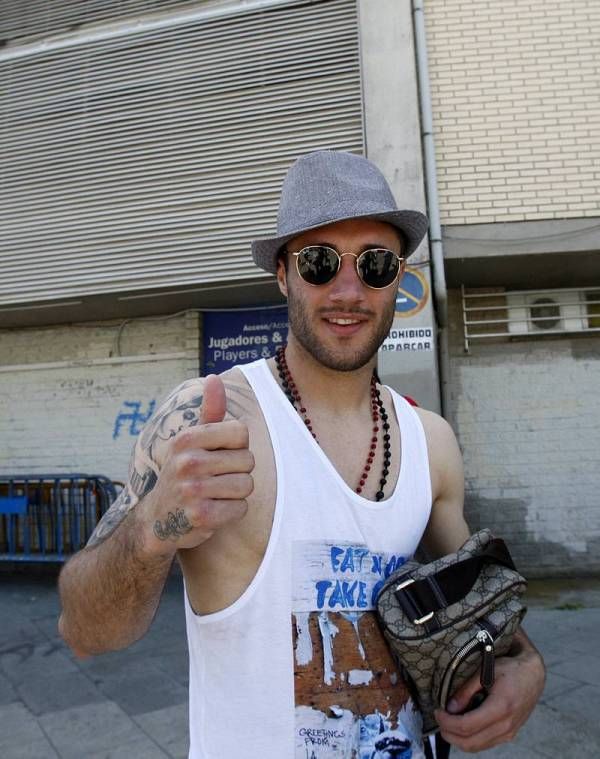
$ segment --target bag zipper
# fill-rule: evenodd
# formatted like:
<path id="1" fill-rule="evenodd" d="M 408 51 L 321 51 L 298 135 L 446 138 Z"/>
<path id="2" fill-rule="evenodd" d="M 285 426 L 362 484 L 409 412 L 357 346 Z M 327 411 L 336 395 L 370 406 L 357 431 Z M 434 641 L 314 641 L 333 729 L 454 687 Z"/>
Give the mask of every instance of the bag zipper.
<path id="1" fill-rule="evenodd" d="M 476 623 L 480 628 L 476 635 L 459 649 L 447 667 L 443 677 L 440 689 L 440 705 L 445 708 L 448 697 L 448 692 L 453 678 L 459 666 L 475 649 L 480 648 L 482 653 L 482 659 L 480 671 L 480 682 L 483 689 L 487 691 L 493 686 L 495 675 L 495 663 L 494 640 L 495 627 L 485 620 L 481 620 Z"/>

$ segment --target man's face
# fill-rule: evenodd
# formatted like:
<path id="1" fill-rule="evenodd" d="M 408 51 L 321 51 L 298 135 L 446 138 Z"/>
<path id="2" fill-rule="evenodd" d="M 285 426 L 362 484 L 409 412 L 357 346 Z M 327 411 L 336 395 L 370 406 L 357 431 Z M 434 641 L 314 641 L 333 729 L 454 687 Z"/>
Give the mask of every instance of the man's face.
<path id="1" fill-rule="evenodd" d="M 335 223 L 300 235 L 287 244 L 288 256 L 287 271 L 283 259 L 279 261 L 277 275 L 280 289 L 288 299 L 289 325 L 294 337 L 311 356 L 325 367 L 338 371 L 351 371 L 365 366 L 375 354 L 390 330 L 394 314 L 397 282 L 384 289 L 374 290 L 364 285 L 357 275 L 354 255 L 343 256 L 340 268 L 335 278 L 325 285 L 315 286 L 306 283 L 298 276 L 295 260 L 290 254 L 310 245 L 327 245 L 341 253 L 359 254 L 368 248 L 385 248 L 402 254 L 398 233 L 391 225 L 381 222 L 361 219 Z"/>

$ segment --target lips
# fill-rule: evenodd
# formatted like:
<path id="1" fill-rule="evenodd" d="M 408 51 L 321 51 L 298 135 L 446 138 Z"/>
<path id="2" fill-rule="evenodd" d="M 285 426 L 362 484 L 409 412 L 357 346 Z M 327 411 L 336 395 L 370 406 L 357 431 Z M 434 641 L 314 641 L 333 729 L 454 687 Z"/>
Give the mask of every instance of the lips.
<path id="1" fill-rule="evenodd" d="M 360 323 L 360 320 L 348 319 L 340 319 L 330 318 L 326 320 L 330 322 L 330 323 L 337 324 L 343 326 Z"/>
<path id="2" fill-rule="evenodd" d="M 324 315 L 323 319 L 330 330 L 339 336 L 349 336 L 353 335 L 360 330 L 367 320 L 365 316 L 359 315 Z"/>

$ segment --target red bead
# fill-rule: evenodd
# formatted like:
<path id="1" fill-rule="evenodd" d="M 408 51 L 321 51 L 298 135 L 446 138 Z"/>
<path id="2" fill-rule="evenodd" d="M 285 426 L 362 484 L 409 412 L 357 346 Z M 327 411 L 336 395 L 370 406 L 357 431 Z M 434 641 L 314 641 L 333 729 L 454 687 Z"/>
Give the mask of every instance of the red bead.
<path id="1" fill-rule="evenodd" d="M 373 432 L 376 433 L 380 430 L 379 429 L 378 425 L 375 425 L 373 428 Z"/>
<path id="2" fill-rule="evenodd" d="M 372 443 L 377 443 L 377 437 L 373 436 L 375 437 L 372 437 Z"/>
<path id="3" fill-rule="evenodd" d="M 365 479 L 361 479 L 360 482 L 360 486 L 364 486 L 365 484 Z"/>
<path id="4" fill-rule="evenodd" d="M 361 487 L 357 487 L 356 489 L 356 493 L 359 494 L 362 492 L 362 488 Z"/>
<path id="5" fill-rule="evenodd" d="M 305 414 L 306 412 L 306 408 L 302 407 L 299 409 L 300 413 Z"/>
<path id="6" fill-rule="evenodd" d="M 371 468 L 369 464 L 368 463 L 365 467 L 365 471 L 369 472 Z"/>
<path id="7" fill-rule="evenodd" d="M 376 444 L 374 443 L 372 443 L 370 447 L 372 451 L 376 449 Z"/>

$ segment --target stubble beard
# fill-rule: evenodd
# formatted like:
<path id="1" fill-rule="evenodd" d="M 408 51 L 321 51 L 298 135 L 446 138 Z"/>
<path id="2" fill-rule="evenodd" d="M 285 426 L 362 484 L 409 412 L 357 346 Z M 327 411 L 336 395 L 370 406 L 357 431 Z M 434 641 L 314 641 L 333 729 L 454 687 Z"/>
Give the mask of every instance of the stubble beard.
<path id="1" fill-rule="evenodd" d="M 379 323 L 375 332 L 372 337 L 364 347 L 348 355 L 345 351 L 337 355 L 328 349 L 319 339 L 311 323 L 306 305 L 301 297 L 297 297 L 292 289 L 288 287 L 288 308 L 289 328 L 300 345 L 319 363 L 323 366 L 334 371 L 349 372 L 362 368 L 369 363 L 389 333 L 392 325 L 395 311 L 395 298 L 392 299 L 381 314 Z M 355 313 L 366 313 L 357 309 Z"/>

